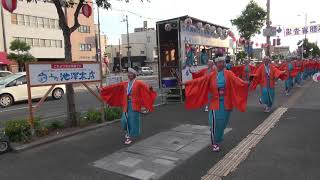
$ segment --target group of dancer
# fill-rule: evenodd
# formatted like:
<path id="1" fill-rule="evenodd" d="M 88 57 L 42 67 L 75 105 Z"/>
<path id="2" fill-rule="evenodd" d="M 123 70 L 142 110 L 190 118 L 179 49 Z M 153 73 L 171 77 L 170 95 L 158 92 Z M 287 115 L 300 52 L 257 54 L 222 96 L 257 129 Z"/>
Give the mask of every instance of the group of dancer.
<path id="1" fill-rule="evenodd" d="M 286 93 L 289 93 L 294 84 L 301 85 L 303 80 L 305 80 L 312 75 L 320 70 L 320 63 L 314 60 L 294 61 L 289 60 L 281 64 L 271 63 L 270 57 L 264 57 L 262 65 L 256 66 L 250 65 L 250 60 L 246 59 L 243 65 L 237 66 L 230 66 L 224 57 L 219 57 L 214 60 L 208 60 L 208 67 L 196 73 L 192 73 L 194 79 L 183 83 L 180 80 L 179 84 L 185 88 L 185 103 L 186 109 L 196 109 L 206 107 L 204 111 L 208 111 L 208 122 L 211 133 L 212 150 L 216 152 L 220 151 L 222 140 L 223 142 L 224 131 L 228 124 L 232 110 L 235 108 L 241 112 L 245 112 L 247 107 L 247 100 L 249 92 L 255 90 L 259 85 L 261 88 L 261 96 L 259 99 L 260 104 L 264 104 L 264 112 L 270 112 L 274 101 L 276 80 L 280 79 L 286 81 Z M 153 104 L 157 95 L 151 87 L 140 80 L 136 80 L 137 73 L 133 68 L 128 68 L 128 81 L 108 86 L 101 89 L 101 96 L 108 105 L 113 106 L 122 107 L 123 112 L 121 122 L 122 127 L 126 133 L 124 143 L 128 145 L 132 143 L 133 139 L 141 134 L 141 121 L 140 116 L 141 108 L 145 108 L 150 112 L 154 111 Z"/>

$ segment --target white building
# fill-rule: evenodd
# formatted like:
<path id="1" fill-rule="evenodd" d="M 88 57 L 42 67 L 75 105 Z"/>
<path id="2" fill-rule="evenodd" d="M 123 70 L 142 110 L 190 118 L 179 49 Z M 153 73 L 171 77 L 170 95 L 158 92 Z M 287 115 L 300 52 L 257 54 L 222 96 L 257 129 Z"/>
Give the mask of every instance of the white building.
<path id="1" fill-rule="evenodd" d="M 158 70 L 157 65 L 158 51 L 157 53 L 156 31 L 157 30 L 151 29 L 145 29 L 142 31 L 131 33 L 129 35 L 129 42 L 130 46 L 132 67 L 136 67 L 147 66 L 151 67 L 156 71 Z M 127 63 L 127 56 L 128 50 L 127 35 L 122 33 L 121 38 L 122 44 L 121 53 L 123 57 L 123 61 Z M 141 28 L 138 29 L 141 30 Z"/>

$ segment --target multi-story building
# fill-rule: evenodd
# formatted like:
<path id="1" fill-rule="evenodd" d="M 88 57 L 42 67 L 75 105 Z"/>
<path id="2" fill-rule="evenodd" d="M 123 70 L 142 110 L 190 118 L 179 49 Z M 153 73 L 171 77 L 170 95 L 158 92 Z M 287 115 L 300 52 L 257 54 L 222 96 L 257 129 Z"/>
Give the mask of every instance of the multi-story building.
<path id="1" fill-rule="evenodd" d="M 89 18 L 85 17 L 80 11 L 79 18 L 79 22 L 81 26 L 74 32 L 73 32 L 71 36 L 72 50 L 72 57 L 73 61 L 95 61 L 97 60 L 96 53 L 96 44 L 95 39 L 96 37 L 94 19 L 93 13 Z M 73 26 L 74 22 L 74 13 L 76 8 L 68 8 L 67 10 L 68 24 L 70 27 Z"/>
<path id="2" fill-rule="evenodd" d="M 130 58 L 132 65 L 132 67 L 136 67 L 147 66 L 151 67 L 155 70 L 157 70 L 157 62 L 158 55 L 157 51 L 156 32 L 153 28 L 136 28 L 135 32 L 129 34 L 129 42 L 131 54 Z M 128 50 L 126 47 L 128 46 L 127 39 L 127 34 L 123 34 L 121 35 L 122 45 L 122 54 L 123 56 L 122 61 L 124 67 L 127 67 L 128 63 L 127 65 L 128 58 L 127 56 Z"/>
<path id="3" fill-rule="evenodd" d="M 30 53 L 39 61 L 64 61 L 64 40 L 62 32 L 59 26 L 57 11 L 53 3 L 48 2 L 38 1 L 37 3 L 33 2 L 28 3 L 25 1 L 18 1 L 17 9 L 12 14 L 6 11 L 3 11 L 1 6 L 0 31 L 1 34 L 0 39 L 0 52 L 5 53 L 10 52 L 9 48 L 12 41 L 18 39 L 25 42 L 31 46 Z M 94 61 L 96 60 L 94 20 L 93 15 L 87 18 L 80 13 L 79 20 L 81 26 L 73 33 L 71 37 L 73 60 L 76 61 Z M 68 22 L 69 26 L 73 26 L 73 14 L 76 8 L 68 8 L 67 11 Z"/>
<path id="4" fill-rule="evenodd" d="M 25 42 L 31 46 L 30 53 L 40 61 L 63 60 L 64 58 L 64 48 L 63 37 L 61 29 L 59 28 L 58 17 L 56 9 L 52 3 L 40 1 L 37 3 L 32 2 L 28 3 L 25 1 L 18 1 L 17 9 L 12 14 L 2 9 L 1 16 L 1 25 L 0 32 L 1 30 L 0 43 L 0 51 L 3 52 L 8 53 L 9 51 L 10 44 L 13 40 L 18 39 Z"/>

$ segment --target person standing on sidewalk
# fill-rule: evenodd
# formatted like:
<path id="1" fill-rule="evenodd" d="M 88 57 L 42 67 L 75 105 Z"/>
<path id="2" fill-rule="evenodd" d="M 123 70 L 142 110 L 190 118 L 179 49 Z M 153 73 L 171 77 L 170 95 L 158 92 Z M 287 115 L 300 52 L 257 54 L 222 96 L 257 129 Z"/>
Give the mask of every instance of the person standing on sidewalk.
<path id="1" fill-rule="evenodd" d="M 136 80 L 137 73 L 134 69 L 130 68 L 128 70 L 128 82 L 123 82 L 108 86 L 102 88 L 100 92 L 102 98 L 108 105 L 113 106 L 122 107 L 122 112 L 123 110 L 121 121 L 122 128 L 126 131 L 125 138 L 125 144 L 130 145 L 132 142 L 132 137 L 138 137 L 141 133 L 141 119 L 140 114 L 142 108 L 148 109 L 146 111 L 152 112 L 154 109 L 153 105 L 157 95 L 151 87 L 139 80 Z"/>
<path id="2" fill-rule="evenodd" d="M 246 111 L 247 100 L 248 94 L 248 83 L 235 76 L 233 72 L 225 70 L 225 58 L 220 57 L 216 59 L 217 71 L 211 72 L 208 76 L 204 76 L 187 82 L 180 85 L 185 85 L 185 94 L 186 96 L 185 105 L 187 109 L 195 109 L 200 108 L 210 102 L 209 113 L 209 123 L 211 134 L 212 150 L 216 152 L 220 151 L 220 146 L 223 140 L 224 130 L 227 126 L 229 121 L 231 111 L 235 108 L 242 112 Z M 212 96 L 209 102 L 209 92 Z"/>
<path id="3" fill-rule="evenodd" d="M 285 71 L 281 71 L 271 64 L 271 58 L 267 56 L 263 58 L 263 64 L 261 64 L 255 72 L 252 84 L 251 85 L 251 90 L 255 90 L 259 84 L 262 89 L 262 94 L 260 98 L 259 99 L 259 103 L 265 105 L 264 110 L 266 113 L 270 112 L 272 106 L 274 101 L 275 91 L 275 82 L 277 78 L 281 78 L 282 80 L 286 77 L 280 77 L 281 75 L 285 73 Z"/>

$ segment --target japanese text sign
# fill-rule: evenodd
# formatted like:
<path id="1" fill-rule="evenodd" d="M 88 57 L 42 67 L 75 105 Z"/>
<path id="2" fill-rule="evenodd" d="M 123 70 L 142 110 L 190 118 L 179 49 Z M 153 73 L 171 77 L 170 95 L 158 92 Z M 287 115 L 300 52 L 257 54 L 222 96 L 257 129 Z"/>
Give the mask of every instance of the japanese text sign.
<path id="1" fill-rule="evenodd" d="M 285 28 L 284 35 L 285 33 L 285 37 L 286 36 L 301 35 L 317 33 L 320 33 L 320 24 L 316 25 L 312 25 L 305 27 L 289 27 Z"/>
<path id="2" fill-rule="evenodd" d="M 30 86 L 54 85 L 55 84 L 79 83 L 101 81 L 101 76 L 100 63 L 60 63 L 34 63 L 28 64 L 28 70 L 29 74 Z"/>

